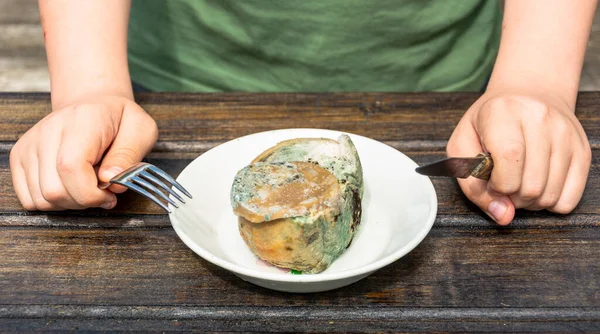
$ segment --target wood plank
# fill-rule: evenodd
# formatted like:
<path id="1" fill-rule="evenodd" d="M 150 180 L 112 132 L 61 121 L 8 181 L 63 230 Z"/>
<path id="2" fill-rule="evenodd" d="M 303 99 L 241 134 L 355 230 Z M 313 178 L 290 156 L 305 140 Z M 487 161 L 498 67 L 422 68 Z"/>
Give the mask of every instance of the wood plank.
<path id="1" fill-rule="evenodd" d="M 384 312 L 385 307 L 484 308 L 600 308 L 600 265 L 597 260 L 600 256 L 600 228 L 523 229 L 510 230 L 491 228 L 464 229 L 434 228 L 421 244 L 406 256 L 363 280 L 345 288 L 317 294 L 287 294 L 256 287 L 198 257 L 179 240 L 173 230 L 164 228 L 134 229 L 12 228 L 1 228 L 0 245 L 3 253 L 0 262 L 0 305 L 47 305 L 191 306 L 306 307 L 317 305 L 324 307 L 372 307 L 376 305 Z"/>
<path id="2" fill-rule="evenodd" d="M 297 332 L 381 332 L 385 331 L 402 332 L 414 331 L 423 332 L 543 332 L 600 331 L 600 311 L 596 308 L 557 308 L 549 309 L 511 308 L 408 308 L 387 307 L 381 310 L 368 307 L 252 307 L 146 307 L 100 306 L 50 306 L 42 305 L 22 306 L 10 305 L 4 307 L 0 306 L 0 327 L 9 330 L 29 331 L 36 330 L 132 330 L 170 331 L 179 330 L 224 331 Z"/>
<path id="3" fill-rule="evenodd" d="M 206 142 L 220 142 L 256 132 L 284 128 L 302 127 L 333 129 L 367 136 L 382 141 L 418 141 L 425 143 L 432 141 L 446 141 L 464 112 L 479 95 L 472 93 L 409 93 L 387 94 L 380 93 L 294 94 L 252 94 L 240 93 L 218 94 L 147 93 L 137 95 L 137 100 L 156 120 L 159 126 L 161 141 Z M 36 94 L 0 93 L 0 141 L 14 142 L 29 128 L 50 111 L 48 94 Z M 577 114 L 588 134 L 593 145 L 600 146 L 600 122 L 597 115 L 597 106 L 600 101 L 599 92 L 584 92 L 579 95 Z"/>
<path id="4" fill-rule="evenodd" d="M 0 91 L 10 92 L 37 91 L 50 91 L 50 82 L 44 43 L 43 32 L 41 27 L 37 1 L 33 0 L 0 0 Z"/>
<path id="5" fill-rule="evenodd" d="M 477 218 L 465 218 L 465 224 L 472 223 L 481 220 L 486 220 L 483 213 L 464 196 L 455 180 L 444 178 L 431 178 L 438 198 L 438 214 L 443 215 L 449 214 L 458 215 L 471 215 L 475 214 Z M 102 210 L 88 210 L 87 214 L 94 216 L 133 214 L 165 214 L 157 205 L 133 192 L 127 192 L 118 196 L 118 204 L 115 209 L 107 212 Z M 574 214 L 600 214 L 600 149 L 594 149 L 592 165 L 587 185 L 582 199 L 578 207 L 574 210 Z M 0 153 L 0 213 L 18 213 L 23 211 L 13 190 L 7 153 Z M 168 173 L 175 177 L 195 158 L 201 153 L 186 152 L 182 153 L 156 152 L 148 157 L 147 161 L 163 169 Z M 427 163 L 443 158 L 445 153 L 439 151 L 404 151 L 407 155 L 419 164 Z M 536 217 L 554 217 L 550 214 L 536 213 L 521 211 L 517 214 L 524 218 L 519 224 L 537 223 Z M 572 221 L 571 216 L 564 216 L 556 215 L 556 219 L 552 219 L 552 223 Z"/>
<path id="6" fill-rule="evenodd" d="M 0 91 L 48 91 L 50 87 L 49 73 L 45 61 L 39 61 L 37 56 L 3 56 L 0 53 Z M 31 52 L 38 52 L 32 49 Z"/>
<path id="7" fill-rule="evenodd" d="M 582 91 L 596 91 L 600 90 L 600 6 L 597 6 L 595 17 L 589 39 L 587 49 L 581 74 L 580 87 L 578 88 Z"/>
<path id="8" fill-rule="evenodd" d="M 36 0 L 0 0 L 0 24 L 30 24 L 39 23 L 40 19 L 38 5 Z"/>
<path id="9" fill-rule="evenodd" d="M 46 63 L 46 56 L 42 27 L 38 24 L 4 24 L 0 26 L 0 57 L 32 57 L 44 64 Z"/>
<path id="10" fill-rule="evenodd" d="M 111 212 L 103 212 L 99 210 L 89 210 L 81 212 L 76 211 L 53 213 L 16 213 L 0 214 L 0 227 L 45 228 L 113 228 L 139 229 L 154 228 L 171 228 L 171 224 L 168 216 L 164 214 L 119 214 Z M 438 214 L 434 223 L 434 228 L 457 228 L 469 230 L 487 228 L 495 228 L 499 230 L 536 229 L 558 229 L 567 227 L 572 228 L 579 228 L 600 227 L 600 214 L 573 214 L 564 216 L 541 212 L 537 213 L 521 212 L 509 227 L 499 227 L 483 214 Z"/>
<path id="11" fill-rule="evenodd" d="M 588 50 L 586 54 L 581 74 L 580 85 L 580 91 L 596 91 L 600 90 L 600 20 L 597 20 L 599 27 L 597 27 L 592 39 L 590 39 Z M 596 16 L 600 18 L 600 14 Z"/>

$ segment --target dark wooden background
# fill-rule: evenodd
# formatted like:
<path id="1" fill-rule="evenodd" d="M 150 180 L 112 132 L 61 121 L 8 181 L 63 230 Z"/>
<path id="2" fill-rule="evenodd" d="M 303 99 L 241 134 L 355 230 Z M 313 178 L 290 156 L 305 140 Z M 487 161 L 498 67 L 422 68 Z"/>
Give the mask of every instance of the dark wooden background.
<path id="1" fill-rule="evenodd" d="M 121 196 L 117 209 L 109 211 L 92 209 L 81 212 L 29 213 L 22 211 L 11 187 L 8 153 L 21 134 L 50 111 L 48 94 L 0 93 L 0 330 L 57 330 L 74 329 L 113 330 L 132 329 L 166 331 L 188 329 L 208 331 L 345 331 L 349 332 L 396 331 L 536 331 L 541 332 L 600 331 L 600 285 L 598 281 L 600 265 L 599 174 L 600 124 L 598 117 L 599 93 L 589 92 L 580 94 L 577 112 L 593 147 L 593 163 L 583 200 L 573 213 L 563 216 L 542 212 L 518 212 L 518 218 L 508 227 L 498 227 L 464 197 L 453 179 L 433 179 L 439 202 L 438 218 L 426 239 L 408 255 L 363 280 L 345 288 L 317 294 L 286 294 L 257 287 L 199 258 L 178 239 L 166 215 L 151 202 L 129 192 Z M 371 137 L 397 148 L 420 164 L 443 158 L 446 142 L 458 120 L 478 95 L 434 93 L 420 94 L 163 94 L 138 94 L 137 100 L 158 122 L 161 138 L 147 160 L 175 176 L 193 159 L 221 142 L 251 133 L 280 128 L 307 127 L 334 129 Z"/>

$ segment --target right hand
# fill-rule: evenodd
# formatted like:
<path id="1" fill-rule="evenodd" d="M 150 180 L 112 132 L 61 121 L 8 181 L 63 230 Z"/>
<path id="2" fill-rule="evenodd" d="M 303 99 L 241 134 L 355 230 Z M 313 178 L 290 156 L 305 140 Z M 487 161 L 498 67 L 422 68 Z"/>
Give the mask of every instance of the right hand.
<path id="1" fill-rule="evenodd" d="M 127 98 L 115 96 L 101 96 L 65 106 L 52 112 L 31 128 L 17 141 L 10 154 L 10 163 L 13 185 L 19 200 L 26 210 L 54 211 L 68 209 L 83 209 L 92 207 L 113 208 L 116 204 L 115 192 L 123 192 L 125 188 L 112 185 L 108 190 L 98 189 L 99 182 L 105 183 L 121 171 L 140 161 L 153 148 L 158 136 L 158 130 L 155 121 L 135 102 Z"/>

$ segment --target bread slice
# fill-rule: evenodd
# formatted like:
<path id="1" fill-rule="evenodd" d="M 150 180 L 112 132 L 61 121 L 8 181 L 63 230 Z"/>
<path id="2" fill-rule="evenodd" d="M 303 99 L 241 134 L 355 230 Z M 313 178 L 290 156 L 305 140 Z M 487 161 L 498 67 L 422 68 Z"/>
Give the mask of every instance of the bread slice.
<path id="1" fill-rule="evenodd" d="M 358 154 L 349 136 L 343 135 L 336 140 L 321 138 L 302 138 L 283 141 L 259 155 L 247 166 L 238 172 L 232 185 L 231 200 L 234 212 L 238 217 L 239 230 L 242 237 L 253 253 L 263 260 L 279 267 L 288 268 L 308 273 L 318 273 L 329 267 L 333 261 L 341 255 L 351 242 L 361 219 L 363 187 L 362 168 Z"/>

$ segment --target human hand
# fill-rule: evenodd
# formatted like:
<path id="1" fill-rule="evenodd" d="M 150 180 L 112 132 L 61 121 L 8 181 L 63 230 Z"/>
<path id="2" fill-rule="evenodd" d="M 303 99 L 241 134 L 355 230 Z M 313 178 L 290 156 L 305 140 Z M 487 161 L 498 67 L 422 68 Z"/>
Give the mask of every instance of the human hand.
<path id="1" fill-rule="evenodd" d="M 82 209 L 92 207 L 113 208 L 116 204 L 115 192 L 123 192 L 125 188 L 113 185 L 107 191 L 98 188 L 99 181 L 107 182 L 122 170 L 140 161 L 153 148 L 158 136 L 158 131 L 155 121 L 138 105 L 130 99 L 114 96 L 100 96 L 68 105 L 52 112 L 35 125 L 20 138 L 11 151 L 10 158 L 13 185 L 18 198 L 26 210 L 47 210 Z"/>
<path id="2" fill-rule="evenodd" d="M 482 152 L 489 152 L 494 160 L 494 167 L 489 182 L 473 178 L 461 179 L 458 182 L 465 195 L 500 225 L 507 225 L 514 219 L 515 209 L 539 210 L 546 209 L 552 212 L 564 214 L 571 212 L 579 202 L 585 187 L 591 162 L 591 149 L 585 133 L 580 123 L 566 103 L 554 97 L 536 92 L 510 91 L 492 92 L 488 91 L 467 111 L 457 126 L 449 140 L 447 148 L 447 156 L 470 157 Z"/>

